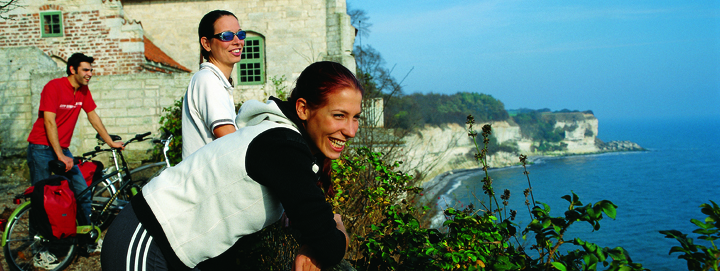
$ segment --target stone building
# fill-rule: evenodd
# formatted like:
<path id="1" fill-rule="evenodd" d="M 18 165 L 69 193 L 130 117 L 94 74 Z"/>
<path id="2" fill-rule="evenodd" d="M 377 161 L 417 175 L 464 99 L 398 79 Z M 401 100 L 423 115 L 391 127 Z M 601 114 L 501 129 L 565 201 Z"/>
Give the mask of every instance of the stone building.
<path id="1" fill-rule="evenodd" d="M 220 9 L 231 11 L 237 16 L 242 28 L 249 33 L 242 61 L 237 67 L 233 76 L 240 90 L 255 92 L 274 78 L 293 79 L 306 65 L 319 60 L 330 60 L 339 62 L 354 71 L 355 63 L 352 54 L 355 30 L 350 24 L 350 18 L 347 13 L 345 0 L 231 0 L 209 1 L 181 0 L 175 1 L 135 0 L 17 0 L 20 7 L 5 14 L 8 20 L 0 20 L 0 48 L 32 46 L 39 48 L 58 63 L 62 67 L 71 53 L 82 52 L 96 58 L 96 75 L 130 74 L 144 71 L 177 72 L 197 71 L 200 59 L 197 27 L 202 16 L 211 10 Z"/>
<path id="2" fill-rule="evenodd" d="M 65 62 L 74 52 L 82 52 L 95 58 L 95 74 L 89 85 L 98 106 L 98 111 L 109 132 L 127 138 L 146 131 L 157 132 L 162 109 L 170 106 L 183 95 L 192 73 L 198 69 L 200 56 L 197 34 L 197 26 L 202 16 L 211 10 L 222 9 L 233 12 L 238 18 L 241 27 L 248 32 L 242 62 L 237 65 L 232 76 L 236 85 L 234 94 L 235 102 L 257 99 L 263 100 L 276 93 L 276 87 L 284 87 L 287 91 L 301 71 L 312 62 L 326 60 L 338 61 L 354 72 L 356 62 L 351 54 L 356 30 L 351 26 L 345 0 L 176 0 L 166 1 L 144 0 L 17 0 L 20 6 L 3 15 L 6 19 L 0 19 L 0 98 L 7 102 L 0 106 L 0 149 L 3 154 L 21 152 L 27 146 L 26 139 L 37 113 L 40 91 L 50 79 L 64 76 Z M 82 113 L 72 141 L 71 151 L 79 153 L 93 149 L 95 132 Z M 149 144 L 137 148 L 150 148 Z"/>
<path id="3" fill-rule="evenodd" d="M 0 48 L 27 47 L 36 47 L 40 49 L 57 62 L 63 68 L 68 57 L 76 52 L 82 52 L 95 58 L 96 75 L 103 75 L 137 73 L 143 71 L 147 63 L 153 63 L 154 54 L 148 57 L 144 55 L 146 45 L 141 25 L 135 22 L 129 21 L 124 17 L 121 3 L 117 1 L 28 1 L 18 0 L 20 7 L 7 14 L 8 20 L 0 20 Z M 168 72 L 176 70 L 187 72 L 191 71 L 175 63 L 168 62 L 160 64 L 169 68 Z M 159 70 L 153 67 L 149 70 Z"/>

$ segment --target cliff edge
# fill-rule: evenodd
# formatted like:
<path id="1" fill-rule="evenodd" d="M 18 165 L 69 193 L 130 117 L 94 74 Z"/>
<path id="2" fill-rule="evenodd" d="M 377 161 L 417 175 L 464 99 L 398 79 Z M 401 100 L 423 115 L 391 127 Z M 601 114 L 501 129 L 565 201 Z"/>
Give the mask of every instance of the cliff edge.
<path id="1" fill-rule="evenodd" d="M 568 113 L 548 113 L 543 116 L 551 121 L 553 132 L 560 136 L 551 141 L 545 138 L 534 138 L 519 125 L 511 120 L 487 123 L 474 123 L 474 130 L 479 131 L 484 124 L 490 124 L 492 128 L 492 136 L 491 141 L 495 141 L 494 147 L 489 149 L 488 162 L 490 167 L 504 167 L 519 164 L 518 155 L 523 154 L 528 155 L 531 159 L 543 156 L 555 156 L 576 155 L 623 151 L 643 151 L 642 147 L 635 143 L 628 141 L 616 141 L 604 142 L 597 137 L 599 133 L 598 120 L 592 113 L 582 112 L 572 112 Z M 406 136 L 402 139 L 405 143 L 401 148 L 398 156 L 391 159 L 403 161 L 403 171 L 408 172 L 424 181 L 430 180 L 437 175 L 451 170 L 477 168 L 479 164 L 473 157 L 476 152 L 474 143 L 468 135 L 467 127 L 454 123 L 441 126 L 426 126 Z M 479 135 L 478 143 L 482 145 L 482 139 Z"/>

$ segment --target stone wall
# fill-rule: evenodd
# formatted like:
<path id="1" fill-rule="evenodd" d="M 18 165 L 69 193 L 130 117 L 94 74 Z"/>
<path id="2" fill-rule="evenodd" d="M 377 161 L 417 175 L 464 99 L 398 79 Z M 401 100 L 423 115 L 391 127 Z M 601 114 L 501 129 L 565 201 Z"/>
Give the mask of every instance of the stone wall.
<path id="1" fill-rule="evenodd" d="M 125 142 L 135 135 L 147 132 L 152 132 L 154 136 L 158 136 L 160 116 L 164 115 L 161 109 L 171 106 L 184 95 L 192 74 L 141 73 L 126 75 L 114 75 L 93 77 L 89 86 L 98 107 L 96 111 L 101 118 L 109 133 L 120 135 Z M 73 139 L 73 145 L 82 152 L 92 150 L 97 143 L 95 130 L 86 119 L 85 113 L 78 122 Z M 131 144 L 126 150 L 141 152 L 130 154 L 141 155 L 153 146 L 149 141 Z M 32 94 L 39 96 L 40 92 Z"/>
<path id="2" fill-rule="evenodd" d="M 44 80 L 44 75 L 51 74 L 62 76 L 65 72 L 57 67 L 54 61 L 38 49 L 29 47 L 21 47 L 7 50 L 0 49 L 0 98 L 3 102 L 0 106 L 0 143 L 2 154 L 17 154 L 18 149 L 22 149 L 23 142 L 27 139 L 32 123 L 37 117 L 37 113 L 33 113 L 33 103 L 39 103 L 39 97 L 33 100 L 32 93 L 34 88 L 38 88 L 37 80 Z M 25 149 L 28 143 L 24 143 Z M 43 84 L 38 87 L 42 89 Z"/>
<path id="3" fill-rule="evenodd" d="M 32 46 L 39 48 L 46 54 L 54 58 L 64 70 L 64 63 L 74 52 L 81 52 L 95 58 L 95 75 L 122 74 L 139 72 L 144 61 L 144 55 L 143 32 L 142 27 L 138 24 L 125 20 L 121 3 L 117 1 L 107 0 L 70 0 L 66 1 L 21 1 L 18 8 L 13 10 L 6 14 L 9 19 L 0 21 L 0 48 L 6 48 Z M 48 11 L 60 11 L 62 15 L 63 36 L 58 37 L 42 37 L 40 13 Z"/>

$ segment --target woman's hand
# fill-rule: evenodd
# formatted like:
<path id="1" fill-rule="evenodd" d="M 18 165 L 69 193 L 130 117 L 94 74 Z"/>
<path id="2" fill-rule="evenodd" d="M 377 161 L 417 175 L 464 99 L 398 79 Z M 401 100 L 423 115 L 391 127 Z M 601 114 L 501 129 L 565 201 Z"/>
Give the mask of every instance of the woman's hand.
<path id="1" fill-rule="evenodd" d="M 292 271 L 320 271 L 321 269 L 318 262 L 316 260 L 311 254 L 311 249 L 306 245 L 302 245 L 295 258 L 293 265 Z M 336 228 L 342 232 L 345 236 L 346 241 L 345 252 L 347 252 L 347 248 L 349 243 L 349 239 L 344 225 L 342 221 L 341 215 L 335 213 L 333 218 L 336 223 Z"/>
<path id="2" fill-rule="evenodd" d="M 307 245 L 303 245 L 296 256 L 294 261 L 292 271 L 321 271 L 320 267 L 316 260 L 310 255 L 310 250 Z"/>
<path id="3" fill-rule="evenodd" d="M 336 228 L 342 232 L 345 236 L 346 243 L 345 249 L 345 253 L 347 253 L 347 251 L 349 244 L 349 237 L 347 233 L 343 222 L 342 221 L 341 215 L 337 214 L 334 214 L 334 219 L 336 223 Z"/>

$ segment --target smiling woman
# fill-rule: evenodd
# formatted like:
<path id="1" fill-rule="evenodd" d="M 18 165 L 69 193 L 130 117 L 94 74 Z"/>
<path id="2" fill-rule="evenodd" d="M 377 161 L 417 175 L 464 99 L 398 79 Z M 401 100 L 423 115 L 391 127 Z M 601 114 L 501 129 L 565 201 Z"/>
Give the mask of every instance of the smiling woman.
<path id="1" fill-rule="evenodd" d="M 233 95 L 233 86 L 231 76 L 234 65 L 241 60 L 246 34 L 240 27 L 236 17 L 232 12 L 221 10 L 216 10 L 210 12 L 203 17 L 198 27 L 198 36 L 201 47 L 200 69 L 192 78 L 183 101 L 182 118 L 182 157 L 186 157 L 201 147 L 216 139 L 233 132 L 237 129 L 232 120 L 236 117 Z"/>
<path id="2" fill-rule="evenodd" d="M 338 158 L 347 140 L 355 136 L 358 126 L 363 90 L 355 76 L 346 68 L 335 62 L 317 62 L 306 68 L 299 77 L 288 102 L 271 97 L 267 103 L 251 100 L 243 104 L 235 121 L 239 130 L 202 147 L 174 167 L 167 169 L 156 178 L 150 181 L 118 216 L 108 230 L 105 238 L 102 259 L 103 270 L 186 270 L 197 267 L 201 270 L 245 270 L 259 259 L 248 259 L 239 249 L 254 248 L 260 240 L 255 241 L 249 236 L 279 221 L 284 212 L 293 229 L 300 233 L 298 243 L 302 246 L 295 257 L 293 270 L 317 270 L 337 264 L 345 255 L 349 240 L 341 216 L 333 213 L 331 205 L 324 199 L 331 193 L 328 161 Z"/>

